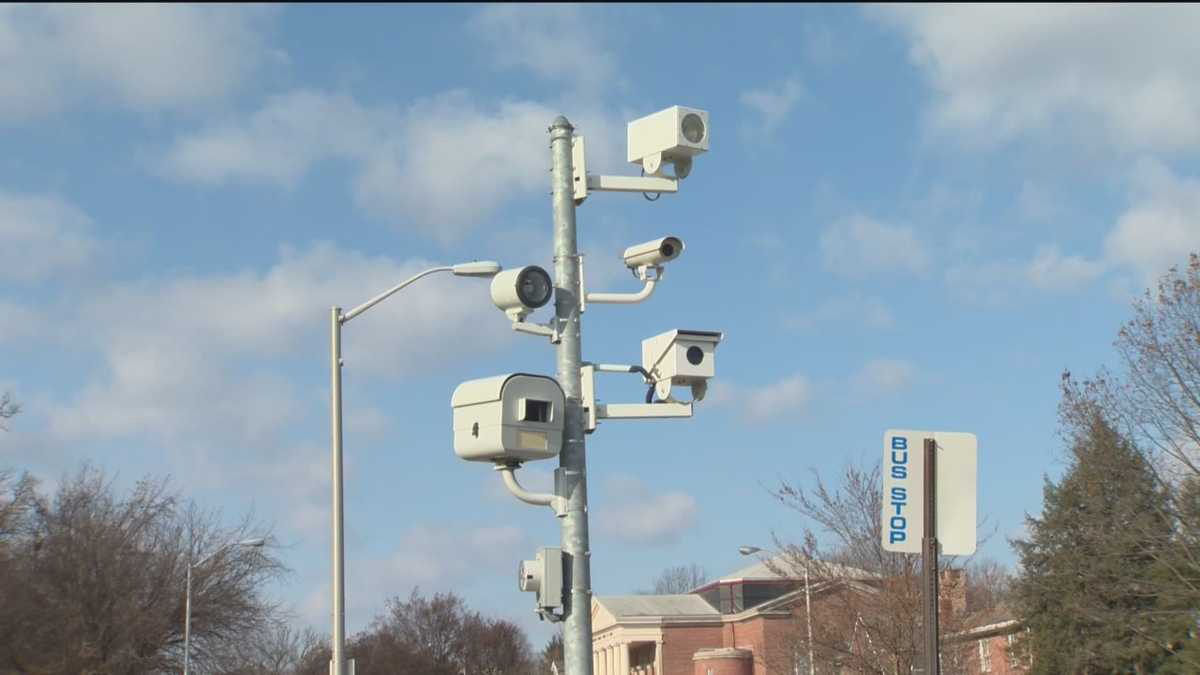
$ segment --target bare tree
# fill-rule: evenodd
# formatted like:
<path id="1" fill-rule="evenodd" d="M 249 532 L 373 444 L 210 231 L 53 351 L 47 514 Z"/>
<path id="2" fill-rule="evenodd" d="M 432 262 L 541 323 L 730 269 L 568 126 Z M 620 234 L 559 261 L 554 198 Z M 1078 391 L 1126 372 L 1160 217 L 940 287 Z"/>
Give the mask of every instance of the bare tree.
<path id="1" fill-rule="evenodd" d="M 782 481 L 770 494 L 783 505 L 798 512 L 809 524 L 798 543 L 773 536 L 779 555 L 767 561 L 767 566 L 781 576 L 796 580 L 809 579 L 812 643 L 808 639 L 810 619 L 806 605 L 798 599 L 788 633 L 766 656 L 768 668 L 789 672 L 812 653 L 817 672 L 851 672 L 890 673 L 907 672 L 923 663 L 921 576 L 919 556 L 885 551 L 881 545 L 882 489 L 879 463 L 868 468 L 851 464 L 844 468 L 836 484 L 829 484 L 814 470 L 811 489 Z M 961 630 L 968 620 L 969 576 L 964 574 L 962 560 L 943 556 L 939 630 L 945 635 Z M 982 602 L 993 602 L 993 594 L 976 590 L 973 595 Z"/>
<path id="2" fill-rule="evenodd" d="M 0 394 L 0 430 L 8 430 L 3 421 L 9 419 L 16 415 L 21 410 L 20 405 L 15 402 L 9 393 Z"/>
<path id="3" fill-rule="evenodd" d="M 8 537 L 5 575 L 0 579 L 5 605 L 0 632 L 0 668 L 51 673 L 132 673 L 179 669 L 182 664 L 185 573 L 189 558 L 187 528 L 192 528 L 199 546 L 212 547 L 244 535 L 248 522 L 232 530 L 219 529 L 212 518 L 188 518 L 164 481 L 142 480 L 124 497 L 115 496 L 111 478 L 87 465 L 72 476 L 65 476 L 52 499 L 25 487 L 27 506 L 15 535 Z M 284 571 L 281 563 L 266 553 L 231 547 L 219 553 L 194 571 L 192 616 L 193 662 L 201 672 L 214 654 L 227 651 L 240 637 L 259 628 L 275 609 L 258 594 L 263 583 Z"/>
<path id="4" fill-rule="evenodd" d="M 646 595 L 658 595 L 685 594 L 705 584 L 708 579 L 704 568 L 694 563 L 689 565 L 673 566 L 662 571 L 653 581 L 652 589 L 648 590 L 643 589 L 635 591 L 635 594 Z"/>
<path id="5" fill-rule="evenodd" d="M 280 617 L 265 623 L 256 630 L 234 644 L 234 651 L 216 658 L 217 670 L 224 675 L 298 675 L 305 672 L 306 664 L 315 660 L 327 670 L 328 656 L 321 653 L 328 648 L 322 636 L 309 629 L 298 629 L 290 625 L 287 619 Z"/>
<path id="6" fill-rule="evenodd" d="M 348 654 L 358 661 L 358 667 L 364 672 L 404 675 L 460 675 L 465 672 L 474 675 L 526 675 L 536 668 L 531 647 L 522 630 L 512 622 L 484 617 L 468 609 L 460 598 L 452 593 L 438 593 L 427 599 L 415 588 L 407 600 L 391 599 L 384 614 L 375 618 L 368 629 L 354 638 L 348 646 Z"/>

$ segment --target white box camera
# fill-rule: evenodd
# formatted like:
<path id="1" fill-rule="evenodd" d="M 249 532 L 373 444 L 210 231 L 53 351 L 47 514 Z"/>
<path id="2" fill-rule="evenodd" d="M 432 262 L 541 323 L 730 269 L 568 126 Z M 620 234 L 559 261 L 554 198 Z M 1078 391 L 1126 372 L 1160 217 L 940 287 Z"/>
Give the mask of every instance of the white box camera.
<path id="1" fill-rule="evenodd" d="M 536 593 L 536 603 L 539 614 L 553 613 L 563 607 L 564 568 L 561 548 L 540 548 L 537 552 L 535 560 L 521 561 L 518 570 L 518 584 L 521 591 Z"/>
<path id="2" fill-rule="evenodd" d="M 709 150 L 709 126 L 708 113 L 702 110 L 678 106 L 672 107 L 630 122 L 627 127 L 627 158 L 629 162 L 640 165 L 647 175 L 661 175 L 662 163 L 669 162 L 674 163 L 676 176 L 684 179 L 690 172 L 693 156 Z"/>
<path id="3" fill-rule="evenodd" d="M 714 351 L 724 336 L 721 332 L 681 330 L 672 330 L 642 341 L 642 366 L 656 382 L 656 391 L 660 400 L 669 400 L 671 388 L 675 386 L 692 386 L 694 400 L 702 399 L 709 379 L 715 376 Z"/>
<path id="4" fill-rule="evenodd" d="M 545 459 L 557 456 L 561 449 L 565 412 L 565 396 L 557 381 L 546 376 L 515 373 L 464 382 L 455 389 L 452 397 L 454 444 L 456 454 L 465 460 L 500 462 Z"/>

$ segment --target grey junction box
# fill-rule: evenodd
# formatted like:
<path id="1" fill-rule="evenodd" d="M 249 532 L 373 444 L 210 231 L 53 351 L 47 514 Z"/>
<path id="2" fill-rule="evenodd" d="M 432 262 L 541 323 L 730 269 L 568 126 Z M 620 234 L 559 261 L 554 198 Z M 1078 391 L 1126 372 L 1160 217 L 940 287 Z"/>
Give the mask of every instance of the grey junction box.
<path id="1" fill-rule="evenodd" d="M 560 453 L 564 426 L 565 396 L 557 381 L 547 376 L 513 373 L 465 382 L 456 387 L 452 397 L 454 444 L 456 455 L 470 461 L 514 462 L 552 458 Z"/>

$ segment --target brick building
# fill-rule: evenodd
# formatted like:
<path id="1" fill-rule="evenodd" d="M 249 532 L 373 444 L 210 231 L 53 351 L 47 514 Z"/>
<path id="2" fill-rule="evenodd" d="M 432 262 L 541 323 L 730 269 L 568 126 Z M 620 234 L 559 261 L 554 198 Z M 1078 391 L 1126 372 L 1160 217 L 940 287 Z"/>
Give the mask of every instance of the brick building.
<path id="1" fill-rule="evenodd" d="M 594 674 L 599 675 L 778 675 L 809 672 L 807 643 L 802 634 L 809 618 L 819 631 L 823 617 L 832 616 L 845 601 L 844 593 L 867 595 L 878 593 L 881 581 L 864 572 L 841 568 L 835 581 L 813 579 L 807 588 L 803 579 L 782 575 L 771 569 L 780 567 L 759 562 L 681 595 L 596 596 L 592 608 Z M 1008 647 L 1019 625 L 1008 620 L 957 633 L 943 647 L 943 672 L 948 675 L 1005 674 L 1026 672 L 1025 665 L 1009 657 Z M 942 612 L 965 611 L 965 586 L 962 576 L 952 576 L 943 582 L 947 593 Z M 825 666 L 816 671 L 830 672 Z"/>

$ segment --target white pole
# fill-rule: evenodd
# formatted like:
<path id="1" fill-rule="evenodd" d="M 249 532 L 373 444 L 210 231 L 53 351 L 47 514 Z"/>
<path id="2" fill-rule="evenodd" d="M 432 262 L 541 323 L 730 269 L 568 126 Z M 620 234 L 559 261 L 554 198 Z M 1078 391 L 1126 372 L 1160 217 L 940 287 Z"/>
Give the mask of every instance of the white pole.
<path id="1" fill-rule="evenodd" d="M 805 576 L 805 593 L 808 652 L 809 670 L 810 675 L 815 675 L 815 664 L 813 658 L 813 643 L 811 619 L 811 611 L 810 594 L 808 565 L 806 560 L 804 572 Z"/>
<path id="2" fill-rule="evenodd" d="M 333 609 L 332 675 L 344 675 L 345 614 L 344 607 L 343 474 L 342 439 L 341 325 L 343 320 L 340 307 L 334 306 L 331 310 L 331 386 L 332 470 L 332 512 L 333 540 L 332 545 Z"/>
<path id="3" fill-rule="evenodd" d="M 185 606 L 185 650 L 184 675 L 189 675 L 190 655 L 190 615 L 191 593 L 192 565 L 193 545 L 191 533 L 189 536 L 189 554 L 187 562 Z"/>

